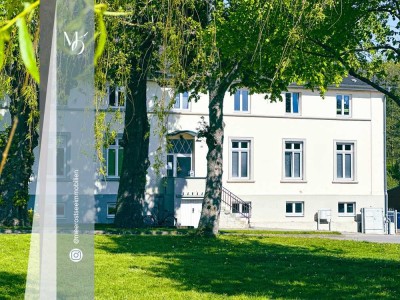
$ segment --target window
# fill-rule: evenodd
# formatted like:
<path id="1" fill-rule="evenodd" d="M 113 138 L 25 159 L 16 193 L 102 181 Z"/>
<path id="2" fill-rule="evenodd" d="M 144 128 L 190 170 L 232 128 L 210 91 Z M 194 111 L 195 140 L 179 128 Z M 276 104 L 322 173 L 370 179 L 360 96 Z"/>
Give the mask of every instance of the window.
<path id="1" fill-rule="evenodd" d="M 354 143 L 336 143 L 336 179 L 341 180 L 354 180 Z"/>
<path id="2" fill-rule="evenodd" d="M 185 93 L 180 93 L 176 95 L 175 100 L 175 102 L 173 106 L 173 109 L 178 110 L 188 110 L 189 108 L 189 93 L 187 92 L 183 92 Z"/>
<path id="3" fill-rule="evenodd" d="M 56 208 L 56 212 L 57 218 L 65 218 L 65 203 L 57 203 Z"/>
<path id="4" fill-rule="evenodd" d="M 57 137 L 57 145 L 56 158 L 57 162 L 56 169 L 56 173 L 57 177 L 66 177 L 67 175 L 67 136 L 65 135 L 58 134 Z"/>
<path id="5" fill-rule="evenodd" d="M 304 216 L 304 202 L 286 202 L 286 216 Z"/>
<path id="6" fill-rule="evenodd" d="M 246 140 L 242 141 L 238 140 L 231 140 L 231 177 L 237 179 L 250 179 L 249 173 L 250 157 L 250 141 Z"/>
<path id="7" fill-rule="evenodd" d="M 234 213 L 249 214 L 250 212 L 251 202 L 247 202 L 243 203 L 233 202 L 231 207 L 232 213 Z"/>
<path id="8" fill-rule="evenodd" d="M 249 112 L 249 92 L 246 90 L 238 90 L 234 95 L 234 111 L 237 112 Z"/>
<path id="9" fill-rule="evenodd" d="M 349 95 L 337 95 L 336 98 L 336 111 L 337 115 L 344 116 L 350 116 L 351 114 L 351 96 Z"/>
<path id="10" fill-rule="evenodd" d="M 194 140 L 188 139 L 178 138 L 180 139 L 169 139 L 169 145 L 170 149 L 167 157 L 167 177 L 186 177 L 191 176 L 192 166 L 192 162 L 193 144 Z"/>
<path id="11" fill-rule="evenodd" d="M 338 205 L 338 215 L 341 216 L 355 216 L 355 207 L 356 207 L 354 202 L 339 202 Z"/>
<path id="12" fill-rule="evenodd" d="M 297 141 L 284 141 L 284 179 L 303 179 L 303 142 Z"/>
<path id="13" fill-rule="evenodd" d="M 109 87 L 108 90 L 108 103 L 110 107 L 115 108 L 125 107 L 126 97 L 125 89 L 124 87 L 120 87 L 116 86 L 118 87 Z"/>
<path id="14" fill-rule="evenodd" d="M 289 93 L 285 93 L 285 101 L 286 113 L 296 114 L 300 113 L 300 94 L 298 93 L 293 93 L 287 92 Z"/>
<path id="15" fill-rule="evenodd" d="M 116 177 L 114 178 L 120 177 L 123 158 L 123 147 L 121 146 L 122 140 L 121 138 L 115 138 L 114 140 L 109 146 L 106 150 L 106 160 L 107 164 L 106 169 L 108 178 L 109 177 Z"/>
<path id="16" fill-rule="evenodd" d="M 107 206 L 107 218 L 114 218 L 116 213 L 116 204 L 114 203 L 108 203 Z"/>

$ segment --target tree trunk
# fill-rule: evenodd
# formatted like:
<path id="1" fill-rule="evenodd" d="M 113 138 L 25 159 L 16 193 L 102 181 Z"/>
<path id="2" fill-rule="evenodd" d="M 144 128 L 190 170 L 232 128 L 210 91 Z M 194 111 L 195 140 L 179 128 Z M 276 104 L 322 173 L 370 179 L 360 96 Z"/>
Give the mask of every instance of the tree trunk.
<path id="1" fill-rule="evenodd" d="M 151 40 L 149 37 L 142 46 L 142 56 L 139 60 L 133 59 L 132 65 L 133 69 L 129 79 L 125 115 L 125 126 L 123 136 L 123 159 L 119 185 L 117 199 L 117 208 L 114 223 L 117 227 L 130 228 L 143 226 L 143 207 L 145 200 L 146 178 L 148 168 L 150 164 L 148 159 L 149 141 L 149 132 L 150 128 L 147 113 L 147 96 L 146 92 L 147 84 L 147 67 L 150 62 L 152 50 Z"/>
<path id="2" fill-rule="evenodd" d="M 18 124 L 16 130 L 10 149 L 4 170 L 0 178 L 0 225 L 11 226 L 25 226 L 29 225 L 27 208 L 27 204 L 29 199 L 29 180 L 32 174 L 32 168 L 34 161 L 33 149 L 37 146 L 38 140 L 38 135 L 34 130 L 30 136 L 30 131 L 28 121 L 30 110 L 23 100 L 14 95 L 10 107 L 10 112 L 12 119 L 16 116 L 18 117 Z M 10 127 L 0 138 L 0 154 L 4 150 L 9 137 L 9 133 L 14 122 L 13 121 Z"/>
<path id="3" fill-rule="evenodd" d="M 209 92 L 209 128 L 206 134 L 206 142 L 208 147 L 207 160 L 207 175 L 205 193 L 202 206 L 202 210 L 198 230 L 199 234 L 207 236 L 214 236 L 218 234 L 219 226 L 219 220 L 221 204 L 222 185 L 223 165 L 223 148 L 224 134 L 223 111 L 223 102 L 225 94 L 229 85 L 225 86 L 220 86 L 214 89 Z"/>

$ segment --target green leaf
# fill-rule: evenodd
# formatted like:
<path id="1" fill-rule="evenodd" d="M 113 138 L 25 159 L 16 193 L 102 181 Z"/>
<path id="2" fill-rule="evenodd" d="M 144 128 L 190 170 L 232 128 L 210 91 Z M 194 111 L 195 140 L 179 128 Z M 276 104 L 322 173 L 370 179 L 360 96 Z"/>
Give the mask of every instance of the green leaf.
<path id="1" fill-rule="evenodd" d="M 4 40 L 2 35 L 0 35 L 0 70 L 2 69 L 4 62 Z"/>
<path id="2" fill-rule="evenodd" d="M 38 83 L 40 83 L 40 77 L 39 72 L 36 61 L 33 45 L 31 39 L 25 19 L 22 17 L 17 20 L 19 40 L 20 51 L 23 62 L 32 78 Z"/>
<path id="3" fill-rule="evenodd" d="M 94 65 L 98 64 L 97 63 L 97 61 L 102 54 L 105 48 L 106 41 L 107 35 L 106 27 L 104 21 L 103 17 L 103 13 L 99 13 L 98 16 L 99 33 L 99 37 L 97 45 L 95 52 L 94 59 Z"/>

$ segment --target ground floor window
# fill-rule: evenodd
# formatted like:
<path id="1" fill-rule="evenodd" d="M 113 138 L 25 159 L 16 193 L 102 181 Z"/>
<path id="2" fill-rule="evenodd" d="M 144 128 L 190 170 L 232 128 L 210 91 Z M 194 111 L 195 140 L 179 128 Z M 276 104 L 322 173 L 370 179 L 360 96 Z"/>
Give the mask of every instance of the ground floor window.
<path id="1" fill-rule="evenodd" d="M 341 216 L 355 216 L 355 209 L 356 205 L 355 202 L 339 202 L 338 205 L 338 215 Z"/>
<path id="2" fill-rule="evenodd" d="M 249 214 L 250 212 L 251 202 L 239 203 L 240 202 L 235 202 L 233 203 L 232 204 L 232 213 L 234 213 Z"/>
<path id="3" fill-rule="evenodd" d="M 65 218 L 65 203 L 57 203 L 56 210 L 57 214 L 57 218 Z"/>
<path id="4" fill-rule="evenodd" d="M 116 213 L 116 204 L 114 203 L 108 203 L 107 206 L 107 218 L 114 218 Z"/>
<path id="5" fill-rule="evenodd" d="M 286 216 L 304 216 L 304 202 L 295 202 L 290 201 L 286 202 Z"/>

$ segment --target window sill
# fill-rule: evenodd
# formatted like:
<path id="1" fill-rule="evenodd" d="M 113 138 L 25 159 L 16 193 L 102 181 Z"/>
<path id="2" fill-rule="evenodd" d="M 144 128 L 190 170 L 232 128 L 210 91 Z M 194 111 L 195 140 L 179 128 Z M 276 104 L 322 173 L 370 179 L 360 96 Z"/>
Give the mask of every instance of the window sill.
<path id="1" fill-rule="evenodd" d="M 255 180 L 238 179 L 237 180 L 233 179 L 229 179 L 225 182 L 230 183 L 255 183 Z"/>
<path id="2" fill-rule="evenodd" d="M 304 214 L 286 214 L 285 217 L 304 217 Z"/>
<path id="3" fill-rule="evenodd" d="M 291 113 L 285 112 L 285 117 L 290 117 L 288 118 L 293 117 L 300 117 L 303 115 L 300 113 Z"/>
<path id="4" fill-rule="evenodd" d="M 103 177 L 101 181 L 105 181 L 104 182 L 108 181 L 115 182 L 113 181 L 118 181 L 121 179 L 118 177 Z"/>
<path id="5" fill-rule="evenodd" d="M 234 109 L 233 113 L 236 114 L 243 114 L 248 115 L 252 113 L 249 111 L 235 111 Z"/>
<path id="6" fill-rule="evenodd" d="M 356 184 L 360 183 L 358 181 L 350 180 L 333 180 L 332 183 L 335 184 Z"/>
<path id="7" fill-rule="evenodd" d="M 353 214 L 340 214 L 339 212 L 338 217 L 351 217 L 353 218 L 357 215 Z"/>
<path id="8" fill-rule="evenodd" d="M 115 219 L 115 216 L 107 216 L 107 219 Z"/>
<path id="9" fill-rule="evenodd" d="M 283 179 L 279 182 L 282 183 L 307 183 L 307 180 L 299 179 Z"/>

